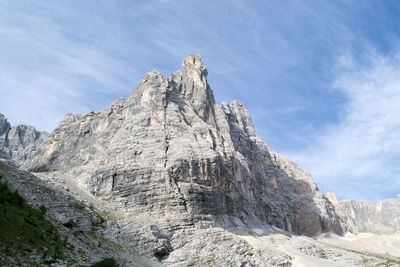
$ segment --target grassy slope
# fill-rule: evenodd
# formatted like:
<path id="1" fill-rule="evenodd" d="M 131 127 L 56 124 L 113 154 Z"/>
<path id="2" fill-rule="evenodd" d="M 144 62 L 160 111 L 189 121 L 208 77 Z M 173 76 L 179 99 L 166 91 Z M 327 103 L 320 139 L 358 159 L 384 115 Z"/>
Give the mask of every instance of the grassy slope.
<path id="1" fill-rule="evenodd" d="M 365 256 L 363 263 L 367 265 L 370 261 L 370 257 L 371 258 L 380 262 L 379 265 L 377 265 L 375 262 L 374 266 L 396 266 L 400 266 L 400 259 L 390 255 L 386 255 L 382 254 L 368 252 L 364 251 L 360 251 L 352 249 L 345 248 L 338 246 L 332 245 L 328 245 L 334 248 L 336 248 L 349 252 Z"/>
<path id="2" fill-rule="evenodd" d="M 65 249 L 71 249 L 66 242 L 60 235 L 55 227 L 44 218 L 45 208 L 35 209 L 31 206 L 16 192 L 11 192 L 6 183 L 0 183 L 0 265 L 9 264 L 10 257 L 18 263 L 20 259 L 22 262 L 30 259 L 34 262 L 44 264 L 54 262 L 58 259 L 63 258 L 63 253 Z"/>
<path id="3" fill-rule="evenodd" d="M 51 266 L 53 262 L 55 266 L 89 266 L 95 262 L 102 263 L 101 259 L 115 258 L 119 264 L 126 266 L 160 266 L 157 262 L 140 256 L 136 253 L 105 237 L 102 233 L 106 227 L 105 220 L 94 208 L 89 207 L 78 201 L 69 198 L 62 193 L 45 185 L 40 179 L 31 174 L 25 173 L 7 165 L 0 161 L 0 200 L 0 266 Z M 59 212 L 57 205 L 48 205 L 48 201 L 60 204 L 64 209 L 64 213 L 66 207 L 76 214 L 77 211 L 82 216 L 87 217 L 92 224 L 91 230 L 74 224 L 62 223 L 53 216 L 55 209 Z M 34 203 L 32 207 L 18 192 L 13 192 L 16 187 L 21 191 L 21 195 Z M 28 197 L 34 195 L 35 202 Z M 48 207 L 47 213 L 44 204 Z"/>

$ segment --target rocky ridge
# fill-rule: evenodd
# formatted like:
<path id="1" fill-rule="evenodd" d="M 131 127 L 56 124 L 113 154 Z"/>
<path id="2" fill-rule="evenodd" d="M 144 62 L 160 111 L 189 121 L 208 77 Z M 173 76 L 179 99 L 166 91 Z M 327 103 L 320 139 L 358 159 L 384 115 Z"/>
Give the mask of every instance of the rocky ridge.
<path id="1" fill-rule="evenodd" d="M 367 201 L 357 200 L 344 200 L 339 202 L 336 195 L 333 193 L 327 193 L 327 196 L 333 204 L 338 213 L 345 221 L 346 219 L 348 225 L 350 225 L 354 232 L 366 232 L 378 234 L 393 234 L 400 231 L 400 195 L 396 198 L 377 201 L 375 204 Z"/>
<path id="2" fill-rule="evenodd" d="M 19 125 L 11 127 L 4 115 L 0 113 L 0 159 L 9 163 L 10 164 L 14 164 L 18 166 L 22 165 L 28 158 L 31 154 L 43 141 L 48 135 L 48 133 L 44 131 L 37 131 L 34 127 L 30 126 L 23 125 Z"/>

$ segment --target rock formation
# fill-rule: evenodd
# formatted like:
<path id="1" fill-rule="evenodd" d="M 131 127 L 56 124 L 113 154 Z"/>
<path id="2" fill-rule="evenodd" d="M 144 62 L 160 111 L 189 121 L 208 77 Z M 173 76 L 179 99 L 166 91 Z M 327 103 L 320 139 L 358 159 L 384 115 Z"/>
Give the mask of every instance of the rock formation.
<path id="1" fill-rule="evenodd" d="M 203 67 L 199 54 L 185 59 L 181 69 L 167 79 L 155 70 L 146 74 L 127 100 L 119 99 L 102 112 L 92 112 L 85 116 L 67 115 L 33 156 L 26 166 L 29 170 L 45 172 L 59 171 L 70 173 L 82 187 L 99 198 L 110 200 L 128 212 L 144 212 L 153 211 L 171 214 L 177 213 L 190 224 L 219 221 L 221 215 L 235 216 L 246 223 L 250 220 L 257 219 L 295 233 L 313 235 L 328 231 L 342 233 L 343 228 L 333 209 L 312 180 L 309 173 L 301 169 L 286 158 L 271 151 L 256 134 L 248 112 L 240 102 L 216 104 L 211 90 L 207 82 L 207 69 Z"/>
<path id="2" fill-rule="evenodd" d="M 263 222 L 297 234 L 316 235 L 328 231 L 343 233 L 344 227 L 333 208 L 314 183 L 309 173 L 301 169 L 288 159 L 270 150 L 257 135 L 248 112 L 240 101 L 216 104 L 211 90 L 207 82 L 207 72 L 198 54 L 185 59 L 180 69 L 167 78 L 155 71 L 146 74 L 127 100 L 118 99 L 103 111 L 90 113 L 84 116 L 68 114 L 23 167 L 31 171 L 51 173 L 56 172 L 73 177 L 80 186 L 99 199 L 112 202 L 116 209 L 129 213 L 150 214 L 154 224 L 165 227 L 168 235 L 173 234 L 174 229 L 191 226 L 224 225 L 242 223 Z"/>
<path id="3" fill-rule="evenodd" d="M 157 260 L 169 266 L 289 266 L 299 261 L 299 255 L 305 255 L 307 264 L 315 259 L 320 266 L 332 264 L 357 266 L 366 259 L 376 262 L 383 258 L 330 247 L 306 237 L 296 237 L 291 233 L 314 236 L 332 232 L 340 235 L 348 231 L 371 229 L 366 226 L 357 228 L 365 213 L 372 214 L 370 207 L 355 211 L 357 207 L 339 202 L 334 194 L 323 195 L 307 171 L 301 169 L 287 158 L 272 151 L 257 135 L 248 112 L 240 101 L 216 104 L 207 79 L 207 71 L 198 55 L 191 55 L 184 60 L 181 69 L 167 77 L 154 70 L 146 74 L 126 101 L 121 97 L 104 110 L 83 115 L 68 114 L 48 137 L 32 128 L 20 126 L 18 134 L 10 134 L 12 129 L 3 116 L 0 116 L 0 157 L 14 162 L 41 179 L 46 184 L 66 195 L 67 200 L 74 199 L 107 217 L 100 235 L 122 245 L 129 250 Z M 91 227 L 90 220 L 93 214 L 86 219 L 80 214 L 75 214 L 81 228 Z M 52 209 L 54 220 L 62 223 L 65 218 Z M 386 213 L 391 212 L 393 208 L 387 209 L 385 203 L 374 210 Z M 20 186 L 28 197 L 31 189 Z"/>
<path id="4" fill-rule="evenodd" d="M 37 131 L 34 127 L 30 126 L 23 125 L 19 125 L 12 127 L 8 122 L 4 115 L 0 113 L 0 158 L 7 162 L 20 166 L 43 141 L 47 137 L 48 133 L 43 131 Z"/>
<path id="5" fill-rule="evenodd" d="M 0 182 L 5 183 L 12 191 L 17 190 L 22 197 L 33 207 L 41 210 L 45 218 L 55 226 L 59 240 L 58 256 L 54 256 L 50 251 L 55 248 L 47 246 L 43 248 L 31 238 L 33 233 L 34 238 L 42 239 L 39 225 L 34 221 L 30 221 L 30 215 L 25 218 L 19 218 L 19 220 L 25 220 L 36 228 L 25 227 L 21 232 L 32 249 L 30 251 L 13 246 L 7 248 L 7 242 L 0 238 L 0 266 L 86 266 L 95 261 L 99 261 L 105 258 L 115 258 L 124 266 L 159 266 L 153 261 L 140 257 L 113 241 L 104 237 L 107 221 L 90 206 L 76 200 L 50 183 L 48 183 L 29 173 L 24 172 L 7 165 L 0 161 Z M 6 220 L 16 214 L 22 214 L 8 212 L 4 209 L 4 200 L 0 199 L 0 207 L 2 214 L 2 220 Z M 11 230 L 13 234 L 8 241 L 13 242 L 12 238 L 19 239 L 15 232 Z M 7 228 L 1 228 L 1 231 L 11 231 Z M 14 240 L 18 244 L 22 240 Z"/>
<path id="6" fill-rule="evenodd" d="M 329 193 L 330 198 L 329 199 L 335 207 L 338 213 L 347 223 L 353 232 L 367 232 L 379 234 L 393 234 L 400 230 L 400 197 L 378 201 L 375 203 L 359 200 L 345 200 L 338 202 L 335 193 Z M 331 200 L 336 198 L 336 200 Z"/>

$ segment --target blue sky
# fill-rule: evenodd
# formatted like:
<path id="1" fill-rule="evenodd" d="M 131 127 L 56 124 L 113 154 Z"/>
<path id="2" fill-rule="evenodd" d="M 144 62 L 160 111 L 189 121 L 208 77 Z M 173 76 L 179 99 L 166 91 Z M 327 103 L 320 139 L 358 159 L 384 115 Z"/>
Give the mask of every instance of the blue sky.
<path id="1" fill-rule="evenodd" d="M 240 99 L 250 111 L 259 136 L 275 151 L 288 156 L 302 167 L 309 170 L 323 192 L 333 191 L 342 199 L 349 198 L 373 201 L 396 196 L 400 191 L 400 6 L 399 1 L 243 1 L 167 1 L 159 0 L 137 1 L 0 1 L 0 112 L 6 115 L 12 124 L 30 124 L 42 130 L 51 131 L 67 112 L 87 114 L 90 110 L 102 110 L 118 97 L 127 97 L 146 72 L 156 69 L 167 76 L 179 68 L 183 58 L 192 53 L 200 53 L 209 71 L 209 82 L 218 102 Z"/>

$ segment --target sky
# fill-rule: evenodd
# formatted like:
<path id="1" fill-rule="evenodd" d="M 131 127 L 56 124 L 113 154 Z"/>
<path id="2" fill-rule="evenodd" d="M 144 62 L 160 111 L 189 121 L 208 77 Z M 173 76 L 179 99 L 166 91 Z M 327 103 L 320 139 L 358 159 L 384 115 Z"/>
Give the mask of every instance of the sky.
<path id="1" fill-rule="evenodd" d="M 223 1 L 162 0 L 130 1 L 44 1 L 0 0 L 0 110 L 12 124 L 27 124 L 46 131 L 53 130 L 66 113 L 85 113 L 102 110 L 119 97 L 128 97 L 134 87 L 148 71 L 155 69 L 168 76 L 180 67 L 182 60 L 189 54 L 200 53 L 209 72 L 208 80 L 217 102 L 239 100 L 243 102 L 252 116 L 258 135 L 274 150 L 289 157 L 301 167 L 309 170 L 322 192 L 335 192 L 340 199 L 360 199 L 372 201 L 396 197 L 400 190 L 400 2 L 395 0 L 339 1 L 288 0 L 268 1 L 239 0 Z"/>

